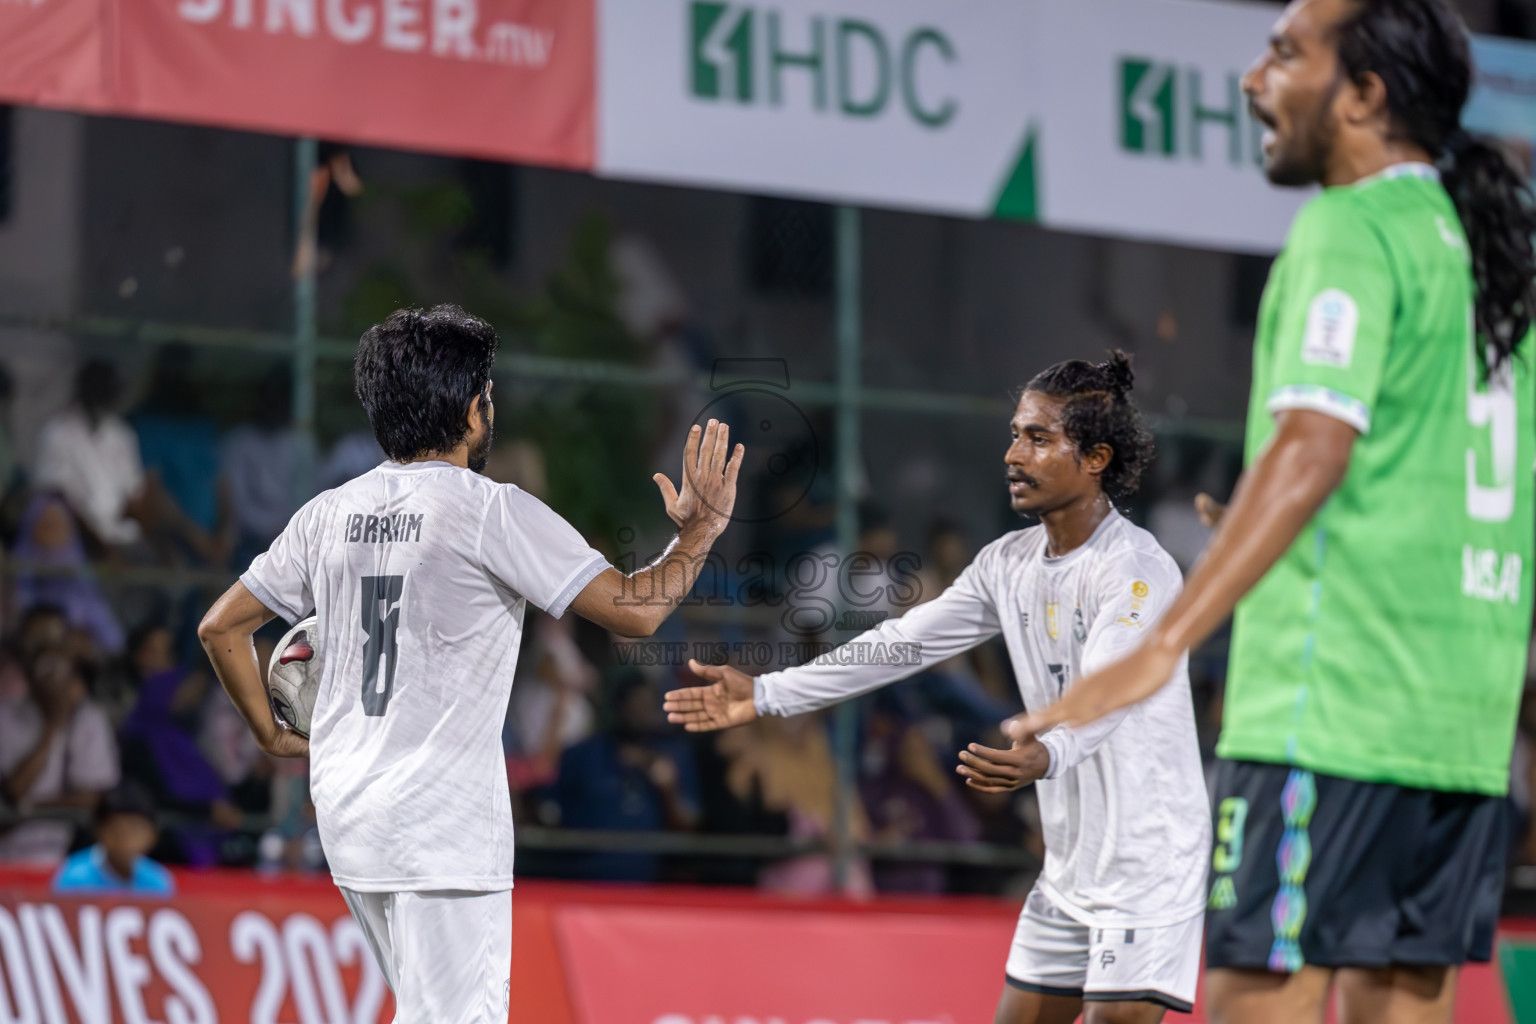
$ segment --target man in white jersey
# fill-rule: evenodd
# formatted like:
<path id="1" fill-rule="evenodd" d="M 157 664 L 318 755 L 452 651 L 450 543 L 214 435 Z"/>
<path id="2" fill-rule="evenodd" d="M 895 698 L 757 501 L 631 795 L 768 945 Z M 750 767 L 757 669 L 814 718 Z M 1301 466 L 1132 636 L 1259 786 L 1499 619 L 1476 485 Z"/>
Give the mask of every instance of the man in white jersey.
<path id="1" fill-rule="evenodd" d="M 742 452 L 714 420 L 689 432 L 680 492 L 660 473 L 655 477 L 680 534 L 658 561 L 630 577 L 622 576 L 567 523 L 532 495 L 480 476 L 493 438 L 490 371 L 498 340 L 491 326 L 453 306 L 398 311 L 362 335 L 356 362 L 357 393 L 389 462 L 306 503 L 271 547 L 210 610 L 198 631 L 218 675 L 265 751 L 280 756 L 311 756 L 311 786 L 322 844 L 334 877 L 397 997 L 396 1024 L 463 1024 L 506 1020 L 509 995 L 514 830 L 500 737 L 511 688 L 526 604 L 558 617 L 568 608 L 627 638 L 649 636 L 691 588 L 700 564 L 731 513 Z M 295 622 L 314 609 L 324 659 L 309 741 L 278 725 L 267 702 L 251 634 L 276 614 Z"/>
<path id="2" fill-rule="evenodd" d="M 693 671 L 713 684 L 666 694 L 668 718 L 694 732 L 726 728 L 766 715 L 797 715 L 865 693 L 959 654 L 999 634 L 1004 635 L 1026 708 L 1054 703 L 1075 678 L 1124 652 L 1169 604 L 1182 586 L 1178 567 L 1150 535 L 1115 512 L 1112 500 L 1133 490 L 1152 447 L 1129 395 L 1132 379 L 1128 360 L 1118 351 L 1108 363 L 1069 361 L 1046 370 L 1029 383 L 1017 406 L 1006 461 L 1012 508 L 1039 517 L 1040 525 L 1012 532 L 988 545 L 943 594 L 849 643 L 911 646 L 920 656 L 904 665 L 868 665 L 837 653 L 804 666 L 751 678 L 732 668 L 691 663 Z M 1127 713 L 1081 730 L 1060 728 L 1003 751 L 970 743 L 956 770 L 976 789 L 994 794 L 1037 782 L 1046 850 L 1043 873 L 1025 902 L 1007 964 L 996 1024 L 1069 1024 L 1081 1013 L 1089 1024 L 1154 1024 L 1168 1008 L 1188 1012 L 1195 997 L 1200 959 L 1209 817 L 1185 662 L 1180 661 L 1168 687 Z"/>

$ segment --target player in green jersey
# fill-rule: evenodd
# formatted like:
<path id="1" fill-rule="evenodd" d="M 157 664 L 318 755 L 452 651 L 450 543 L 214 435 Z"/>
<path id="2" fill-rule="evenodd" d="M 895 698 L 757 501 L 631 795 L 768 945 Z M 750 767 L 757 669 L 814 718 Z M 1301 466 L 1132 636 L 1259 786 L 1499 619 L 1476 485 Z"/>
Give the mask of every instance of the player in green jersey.
<path id="1" fill-rule="evenodd" d="M 1209 549 L 1178 600 L 1131 656 L 1079 681 L 1057 705 L 1009 724 L 1018 741 L 1057 723 L 1083 724 L 1158 690 L 1181 654 L 1237 611 L 1217 782 L 1215 844 L 1207 922 L 1207 1001 L 1219 1022 L 1321 1021 L 1330 986 L 1337 982 L 1346 1021 L 1450 1021 L 1457 966 L 1489 957 L 1503 876 L 1506 782 L 1532 613 L 1533 482 L 1536 436 L 1531 323 L 1536 304 L 1535 217 L 1524 181 L 1499 151 L 1467 134 L 1458 123 L 1471 78 L 1466 31 L 1440 0 L 1293 0 L 1243 85 L 1262 124 L 1266 173 L 1275 184 L 1325 186 L 1299 213 L 1265 290 L 1256 340 L 1246 469 Z"/>

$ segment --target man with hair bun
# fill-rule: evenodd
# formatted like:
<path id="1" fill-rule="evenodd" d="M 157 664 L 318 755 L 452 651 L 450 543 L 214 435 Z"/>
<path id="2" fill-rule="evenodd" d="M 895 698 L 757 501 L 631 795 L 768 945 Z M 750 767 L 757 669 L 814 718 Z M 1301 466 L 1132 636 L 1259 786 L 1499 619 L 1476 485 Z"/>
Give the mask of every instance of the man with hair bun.
<path id="1" fill-rule="evenodd" d="M 1082 727 L 1159 691 L 1176 663 L 1236 609 L 1216 785 L 1216 820 L 1208 919 L 1206 996 L 1216 1022 L 1322 1022 L 1335 983 L 1343 1021 L 1450 1022 L 1460 964 L 1489 960 L 1503 886 L 1509 761 L 1524 679 L 1531 620 L 1536 408 L 1530 330 L 1536 309 L 1535 213 L 1524 177 L 1499 150 L 1461 128 L 1472 71 L 1466 30 L 1443 0 L 1293 0 L 1243 84 L 1263 133 L 1266 175 L 1279 186 L 1324 186 L 1299 212 L 1266 286 L 1255 342 L 1245 473 L 1183 595 L 1134 651 L 1081 681 L 1058 705 L 1012 725 L 1021 740 L 1066 722 Z"/>
<path id="2" fill-rule="evenodd" d="M 1133 492 L 1152 454 L 1152 442 L 1130 397 L 1133 372 L 1123 352 L 1102 363 L 1070 360 L 1045 370 L 1028 383 L 1017 404 L 1004 461 L 1012 508 L 1039 523 L 1007 534 L 985 547 L 944 593 L 809 665 L 750 677 L 731 667 L 689 664 L 709 685 L 672 691 L 664 701 L 669 720 L 695 733 L 745 724 L 763 715 L 797 715 L 856 697 L 945 661 L 1002 633 L 1026 708 L 1043 708 L 1086 673 L 1130 650 L 1180 592 L 1181 572 L 1152 536 L 1116 512 L 1113 502 Z M 1156 1024 L 1167 1009 L 1191 1010 L 1199 973 L 1209 820 L 1185 658 L 1169 668 L 1170 684 L 1146 702 L 1085 729 L 1062 727 L 997 750 L 975 742 L 959 753 L 958 773 L 977 791 L 1000 794 L 1036 783 L 1046 848 L 1044 871 L 1026 901 L 1008 958 L 995 1024 L 1067 1024 L 1082 1015 L 1087 1024 Z M 849 647 L 901 644 L 919 655 L 904 664 L 861 664 Z"/>

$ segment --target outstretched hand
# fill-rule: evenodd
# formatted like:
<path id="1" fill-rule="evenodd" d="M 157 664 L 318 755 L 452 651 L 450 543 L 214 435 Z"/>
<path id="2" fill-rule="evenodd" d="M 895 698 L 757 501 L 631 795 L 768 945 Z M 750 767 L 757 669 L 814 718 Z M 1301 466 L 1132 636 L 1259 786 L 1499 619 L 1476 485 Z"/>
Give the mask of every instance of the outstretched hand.
<path id="1" fill-rule="evenodd" d="M 973 743 L 958 754 L 961 764 L 956 766 L 956 772 L 965 778 L 968 787 L 987 793 L 1000 793 L 1022 788 L 1044 777 L 1050 766 L 1050 754 L 1046 747 L 1031 735 L 1020 733 L 1009 737 L 1013 740 L 1009 749 L 996 749 Z"/>
<path id="2" fill-rule="evenodd" d="M 732 449 L 729 440 L 729 426 L 712 418 L 702 430 L 696 423 L 691 429 L 685 444 L 681 489 L 676 488 L 666 474 L 656 473 L 653 478 L 661 492 L 669 517 L 681 528 L 694 523 L 722 529 L 731 516 L 736 496 L 737 479 L 744 456 L 744 446 L 738 444 Z"/>
<path id="3" fill-rule="evenodd" d="M 733 667 L 706 665 L 690 658 L 689 668 L 697 676 L 708 681 L 709 685 L 679 689 L 665 693 L 664 708 L 669 722 L 683 725 L 688 732 L 715 731 L 749 723 L 757 719 L 758 715 L 754 700 L 754 683 L 751 677 Z"/>

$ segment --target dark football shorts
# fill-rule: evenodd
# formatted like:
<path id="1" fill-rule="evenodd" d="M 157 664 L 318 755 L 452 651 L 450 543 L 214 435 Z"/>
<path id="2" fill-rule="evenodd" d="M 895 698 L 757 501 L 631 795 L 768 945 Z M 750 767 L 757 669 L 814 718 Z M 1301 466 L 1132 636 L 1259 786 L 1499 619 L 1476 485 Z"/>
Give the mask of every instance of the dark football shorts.
<path id="1" fill-rule="evenodd" d="M 1306 964 L 1328 967 L 1441 966 L 1489 960 L 1504 882 L 1508 811 L 1503 797 L 1427 790 L 1351 780 L 1277 764 L 1222 760 L 1218 762 L 1214 845 L 1205 939 L 1207 967 L 1294 972 Z"/>

